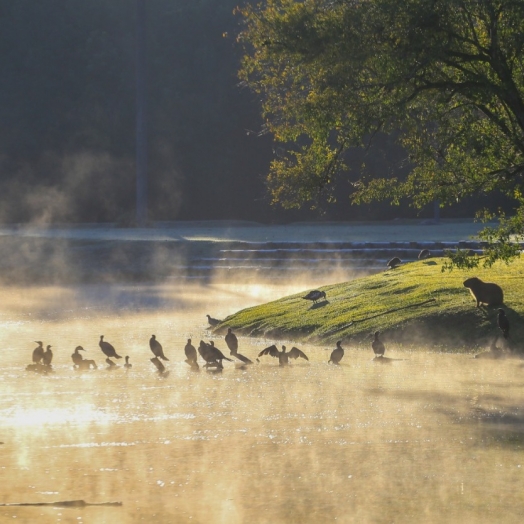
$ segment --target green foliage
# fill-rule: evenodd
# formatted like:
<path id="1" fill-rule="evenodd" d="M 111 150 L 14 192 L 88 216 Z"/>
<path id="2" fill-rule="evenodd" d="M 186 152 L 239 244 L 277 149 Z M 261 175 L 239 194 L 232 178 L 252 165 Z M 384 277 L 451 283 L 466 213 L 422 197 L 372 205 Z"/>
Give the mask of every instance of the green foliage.
<path id="1" fill-rule="evenodd" d="M 524 3 L 511 0 L 354 0 L 269 0 L 241 9 L 244 25 L 239 37 L 245 51 L 240 76 L 256 92 L 262 96 L 262 109 L 267 129 L 281 145 L 279 157 L 272 164 L 268 184 L 274 201 L 286 207 L 298 207 L 306 203 L 315 204 L 321 194 L 330 194 L 338 173 L 345 172 L 344 154 L 353 146 L 365 147 L 376 132 L 397 133 L 399 143 L 407 150 L 412 170 L 405 181 L 384 177 L 370 179 L 364 170 L 350 198 L 356 204 L 384 198 L 396 203 L 407 196 L 418 208 L 437 199 L 443 207 L 472 195 L 485 194 L 498 190 L 513 197 L 519 194 L 524 172 Z M 506 222 L 499 232 L 489 231 L 484 236 L 500 243 L 501 247 L 487 253 L 488 263 L 498 258 L 509 260 L 513 255 Z M 510 228 L 517 232 L 523 231 L 520 217 Z"/>
<path id="2" fill-rule="evenodd" d="M 302 298 L 308 291 L 237 312 L 224 320 L 219 328 L 232 327 L 235 331 L 252 336 L 297 341 L 306 341 L 317 344 L 333 344 L 338 340 L 343 340 L 345 345 L 370 347 L 373 332 L 377 330 L 382 332 L 387 340 L 407 345 L 413 349 L 432 348 L 449 351 L 488 347 L 499 334 L 496 322 L 497 308 L 476 308 L 474 299 L 462 281 L 475 275 L 486 282 L 497 282 L 504 290 L 504 305 L 512 327 L 511 339 L 512 349 L 523 351 L 524 324 L 521 317 L 524 313 L 524 261 L 519 260 L 510 266 L 498 261 L 490 268 L 477 268 L 473 270 L 458 270 L 442 276 L 442 268 L 446 260 L 437 258 L 408 264 L 371 276 L 320 288 L 327 293 L 327 301 L 314 305 Z"/>

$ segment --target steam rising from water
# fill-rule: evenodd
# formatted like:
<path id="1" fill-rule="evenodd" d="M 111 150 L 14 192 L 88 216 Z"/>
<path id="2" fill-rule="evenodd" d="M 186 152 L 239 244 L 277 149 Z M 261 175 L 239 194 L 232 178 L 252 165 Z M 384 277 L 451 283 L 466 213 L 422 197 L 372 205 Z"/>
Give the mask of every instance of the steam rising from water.
<path id="1" fill-rule="evenodd" d="M 0 305 L 2 357 L 0 403 L 2 471 L 5 479 L 2 503 L 82 499 L 92 502 L 122 500 L 122 508 L 55 509 L 51 508 L 0 508 L 1 517 L 27 522 L 79 521 L 116 522 L 336 522 L 517 522 L 524 505 L 516 487 L 522 483 L 523 391 L 520 361 L 488 363 L 463 355 L 443 355 L 388 346 L 389 356 L 405 359 L 386 365 L 374 364 L 369 346 L 348 350 L 340 367 L 328 365 L 329 351 L 319 347 L 301 346 L 311 360 L 282 369 L 270 356 L 243 370 L 228 362 L 222 374 L 193 373 L 184 362 L 183 348 L 187 338 L 210 340 L 227 353 L 223 339 L 209 334 L 205 313 L 221 318 L 237 310 L 313 286 L 309 283 L 278 285 L 215 283 L 207 285 L 98 285 L 6 288 Z M 36 339 L 53 345 L 55 373 L 45 376 L 25 372 Z M 101 334 L 133 362 L 132 370 L 107 371 L 97 344 Z M 148 339 L 154 332 L 165 348 L 169 377 L 159 377 L 151 363 Z M 87 349 L 85 358 L 95 358 L 101 369 L 81 373 L 73 370 L 70 355 L 79 343 Z M 241 352 L 252 359 L 271 341 L 240 338 Z"/>

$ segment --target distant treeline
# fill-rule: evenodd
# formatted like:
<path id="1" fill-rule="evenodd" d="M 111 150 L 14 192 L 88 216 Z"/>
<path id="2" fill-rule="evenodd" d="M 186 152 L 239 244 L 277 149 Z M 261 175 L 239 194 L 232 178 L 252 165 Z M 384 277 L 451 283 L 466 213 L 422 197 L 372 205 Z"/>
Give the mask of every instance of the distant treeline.
<path id="1" fill-rule="evenodd" d="M 23 222 L 33 220 L 61 222 L 131 222 L 135 212 L 135 1 L 123 0 L 3 0 L 0 4 L 0 222 Z M 318 212 L 281 210 L 270 206 L 265 191 L 264 175 L 274 154 L 271 136 L 257 136 L 262 127 L 259 104 L 253 93 L 239 87 L 237 75 L 241 50 L 234 41 L 240 21 L 232 12 L 239 0 L 147 0 L 147 63 L 149 214 L 151 220 L 236 219 L 276 222 L 318 218 Z M 343 220 L 418 216 L 409 206 L 391 207 L 387 204 L 359 207 L 350 206 L 347 196 L 365 154 L 356 151 L 349 163 L 355 168 L 340 185 L 337 202 L 326 207 L 325 219 Z M 409 169 L 403 152 L 387 136 L 382 138 L 364 160 L 378 173 L 390 172 L 400 176 Z M 443 212 L 442 216 L 471 216 L 479 205 L 477 200 Z M 488 204 L 500 204 L 498 197 L 491 197 Z M 420 216 L 432 216 L 430 208 Z"/>

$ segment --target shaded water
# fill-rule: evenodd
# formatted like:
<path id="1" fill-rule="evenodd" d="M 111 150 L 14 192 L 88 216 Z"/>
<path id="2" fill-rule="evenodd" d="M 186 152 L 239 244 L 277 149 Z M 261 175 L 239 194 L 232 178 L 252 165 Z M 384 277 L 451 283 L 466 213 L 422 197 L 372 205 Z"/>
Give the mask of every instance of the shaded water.
<path id="1" fill-rule="evenodd" d="M 387 356 L 403 359 L 386 365 L 373 362 L 369 347 L 348 350 L 339 368 L 327 364 L 330 352 L 318 347 L 299 345 L 311 358 L 281 369 L 271 356 L 244 370 L 226 361 L 223 374 L 193 373 L 183 361 L 186 338 L 209 340 L 205 314 L 219 317 L 308 287 L 239 285 L 207 286 L 90 286 L 70 288 L 6 288 L 0 308 L 2 360 L 0 398 L 2 503 L 84 499 L 89 502 L 122 501 L 122 507 L 55 508 L 51 507 L 0 507 L 0 519 L 21 522 L 218 522 L 231 523 L 254 522 L 517 522 L 524 511 L 520 488 L 524 479 L 523 430 L 524 370 L 520 361 L 474 361 L 471 356 L 413 352 L 405 348 L 388 348 Z M 37 339 L 54 346 L 54 373 L 44 377 L 24 371 Z M 107 371 L 97 342 L 102 333 L 124 355 L 129 355 L 134 368 Z M 169 376 L 159 377 L 150 361 L 149 339 L 154 332 L 165 348 Z M 88 350 L 84 357 L 95 359 L 102 369 L 82 373 L 72 369 L 71 352 L 79 344 Z M 240 352 L 253 359 L 260 350 L 275 341 L 240 339 Z M 216 345 L 225 351 L 225 343 L 217 336 Z"/>

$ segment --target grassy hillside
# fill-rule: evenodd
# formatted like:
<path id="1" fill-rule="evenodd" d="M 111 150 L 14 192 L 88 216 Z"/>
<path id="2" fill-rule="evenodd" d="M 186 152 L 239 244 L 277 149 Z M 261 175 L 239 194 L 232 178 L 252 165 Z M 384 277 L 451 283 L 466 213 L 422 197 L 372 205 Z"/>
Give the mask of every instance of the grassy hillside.
<path id="1" fill-rule="evenodd" d="M 416 349 L 424 347 L 449 351 L 459 351 L 488 346 L 499 333 L 496 322 L 497 308 L 476 308 L 474 299 L 463 285 L 465 279 L 475 275 L 486 282 L 497 282 L 504 291 L 504 306 L 511 325 L 510 337 L 507 343 L 513 349 L 524 350 L 524 259 L 518 260 L 509 266 L 501 263 L 488 270 L 441 272 L 443 259 L 437 258 L 403 265 L 393 270 L 347 282 L 325 286 L 320 289 L 326 292 L 327 300 L 314 304 L 302 298 L 307 292 L 285 297 L 262 305 L 242 310 L 226 318 L 218 328 L 221 332 L 229 326 L 237 333 L 251 336 L 302 341 L 317 344 L 332 343 L 341 339 L 347 346 L 368 344 L 374 331 L 380 330 L 385 341 L 393 341 Z M 501 338 L 498 346 L 504 346 Z"/>

